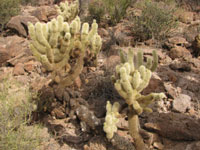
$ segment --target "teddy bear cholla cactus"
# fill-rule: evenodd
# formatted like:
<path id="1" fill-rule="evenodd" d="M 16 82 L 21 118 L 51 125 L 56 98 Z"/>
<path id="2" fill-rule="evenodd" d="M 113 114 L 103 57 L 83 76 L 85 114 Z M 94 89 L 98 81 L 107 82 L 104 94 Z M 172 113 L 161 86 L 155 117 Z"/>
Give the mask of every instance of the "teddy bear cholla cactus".
<path id="1" fill-rule="evenodd" d="M 108 100 L 107 102 L 106 109 L 107 111 L 105 119 L 104 128 L 104 130 L 106 133 L 107 138 L 110 139 L 113 137 L 115 131 L 116 133 L 117 129 L 116 123 L 118 123 L 119 119 L 116 117 L 120 114 L 118 113 L 120 106 L 118 102 L 116 102 L 112 105 Z"/>
<path id="2" fill-rule="evenodd" d="M 57 5 L 56 4 L 57 11 L 59 15 L 63 16 L 64 20 L 68 22 L 70 22 L 74 19 L 75 19 L 79 12 L 79 2 L 80 1 L 76 0 L 74 1 L 69 4 L 69 2 L 68 1 L 62 2 L 61 2 L 59 6 Z"/>
<path id="3" fill-rule="evenodd" d="M 140 115 L 143 111 L 152 112 L 152 110 L 147 106 L 155 100 L 161 99 L 165 97 L 164 93 L 152 93 L 146 96 L 142 95 L 141 96 L 141 91 L 148 86 L 152 73 L 156 69 L 158 62 L 158 57 L 155 51 L 153 51 L 153 60 L 150 58 L 147 59 L 147 63 L 143 63 L 143 54 L 141 51 L 137 53 L 136 57 L 131 49 L 129 49 L 128 54 L 127 56 L 121 52 L 121 64 L 116 66 L 116 74 L 111 78 L 113 79 L 115 88 L 118 92 L 125 100 L 128 105 L 129 110 L 127 116 L 128 114 L 129 130 L 131 135 L 134 139 L 136 147 L 139 150 L 144 150 L 145 148 L 144 142 L 139 133 L 139 122 L 138 115 Z M 134 58 L 136 58 L 135 62 Z"/>
<path id="4" fill-rule="evenodd" d="M 76 17 L 69 25 L 66 21 L 65 23 L 62 16 L 58 16 L 57 18 L 52 20 L 53 21 L 46 23 L 48 24 L 38 22 L 34 25 L 30 23 L 28 27 L 31 39 L 32 39 L 30 46 L 33 54 L 37 60 L 41 62 L 44 67 L 47 71 L 52 72 L 51 76 L 53 80 L 63 86 L 67 86 L 71 85 L 81 72 L 83 67 L 84 61 L 85 56 L 87 51 L 90 51 L 91 55 L 96 58 L 101 48 L 102 42 L 101 37 L 97 34 L 98 24 L 94 20 L 92 26 L 89 32 L 89 23 L 84 23 L 81 30 L 81 25 L 80 18 Z M 76 62 L 72 64 L 71 62 Z"/>

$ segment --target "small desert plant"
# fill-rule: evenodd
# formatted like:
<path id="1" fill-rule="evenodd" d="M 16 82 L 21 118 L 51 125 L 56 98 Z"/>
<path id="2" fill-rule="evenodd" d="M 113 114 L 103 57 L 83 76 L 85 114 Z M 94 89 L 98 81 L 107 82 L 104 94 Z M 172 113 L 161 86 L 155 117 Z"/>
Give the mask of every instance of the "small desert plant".
<path id="1" fill-rule="evenodd" d="M 89 18 L 91 18 L 91 20 L 96 19 L 97 23 L 100 23 L 102 20 L 105 14 L 105 9 L 106 8 L 102 7 L 102 2 L 97 0 L 95 0 L 89 4 L 89 9 L 88 7 L 89 11 L 89 15 L 90 13 Z"/>
<path id="2" fill-rule="evenodd" d="M 96 19 L 100 22 L 101 19 L 107 20 L 109 24 L 114 25 L 119 22 L 120 22 L 121 19 L 126 15 L 126 11 L 128 7 L 132 2 L 132 0 L 94 0 L 94 1 L 90 3 L 89 9 L 89 13 L 92 18 L 93 16 L 93 19 Z"/>
<path id="3" fill-rule="evenodd" d="M 11 17 L 17 15 L 19 13 L 20 9 L 20 0 L 0 0 L 0 18 L 1 32 L 2 30 L 7 22 L 8 22 Z"/>
<path id="4" fill-rule="evenodd" d="M 34 104 L 30 102 L 31 96 L 31 95 L 26 86 L 23 86 L 15 80 L 10 78 L 6 78 L 2 81 L 1 79 L 0 92 L 0 149 L 3 150 L 33 150 L 37 149 L 41 141 L 39 137 L 39 130 L 38 126 L 27 126 L 27 123 L 29 123 L 30 115 L 33 110 L 35 106 Z"/>
<path id="5" fill-rule="evenodd" d="M 128 106 L 127 117 L 128 115 L 129 133 L 133 137 L 135 144 L 136 150 L 146 150 L 144 142 L 140 134 L 140 125 L 138 116 L 145 112 L 153 112 L 149 105 L 156 100 L 160 99 L 165 98 L 165 93 L 151 93 L 147 95 L 142 95 L 142 91 L 148 86 L 152 75 L 152 72 L 156 70 L 158 63 L 158 57 L 156 51 L 153 51 L 152 56 L 153 54 L 153 59 L 148 57 L 147 62 L 144 62 L 143 53 L 141 50 L 136 55 L 130 48 L 127 55 L 121 51 L 121 63 L 116 66 L 116 73 L 112 77 L 113 83 L 114 81 L 114 86 L 117 91 L 124 99 Z M 110 140 L 113 138 L 114 134 L 117 130 L 116 124 L 120 120 L 118 119 L 119 115 L 120 105 L 117 101 L 112 105 L 108 100 L 106 107 L 107 112 L 106 114 L 104 126 L 104 130 L 108 139 Z"/>
<path id="6" fill-rule="evenodd" d="M 145 0 L 141 2 L 140 6 L 142 10 L 142 11 L 141 15 L 133 18 L 133 32 L 139 41 L 142 41 L 150 39 L 163 40 L 167 37 L 172 33 L 172 29 L 175 29 L 177 25 L 177 23 L 176 19 L 173 14 L 175 12 L 175 8 L 173 7 L 166 7 L 162 4 L 157 2 L 153 2 L 149 0 Z"/>

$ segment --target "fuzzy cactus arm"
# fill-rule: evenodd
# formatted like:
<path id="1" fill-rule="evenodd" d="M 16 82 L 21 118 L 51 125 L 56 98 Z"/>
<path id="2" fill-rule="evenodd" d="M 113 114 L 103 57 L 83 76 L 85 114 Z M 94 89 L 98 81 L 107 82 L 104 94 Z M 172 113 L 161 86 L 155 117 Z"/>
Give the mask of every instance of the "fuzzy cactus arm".
<path id="1" fill-rule="evenodd" d="M 103 129 L 106 134 L 107 139 L 110 139 L 108 140 L 112 139 L 112 138 L 114 134 L 117 130 L 117 128 L 116 124 L 118 123 L 119 119 L 117 118 L 120 105 L 118 104 L 120 103 L 115 102 L 113 105 L 109 103 L 111 102 L 107 101 L 106 109 L 107 111 L 106 115 Z"/>
<path id="2" fill-rule="evenodd" d="M 135 69 L 134 62 L 134 54 L 132 50 L 131 51 L 131 47 L 128 52 L 128 57 L 127 55 L 128 59 L 127 57 L 128 61 L 128 62 L 130 66 L 130 72 L 133 73 Z"/>
<path id="3" fill-rule="evenodd" d="M 147 67 L 145 68 L 151 69 L 152 67 L 152 59 L 148 57 L 147 60 L 147 62 L 145 66 Z"/>
<path id="4" fill-rule="evenodd" d="M 137 54 L 137 64 L 136 62 L 137 68 L 138 68 L 143 65 L 143 52 L 141 51 L 140 50 Z"/>
<path id="5" fill-rule="evenodd" d="M 57 11 L 59 15 L 61 15 L 64 19 L 65 21 L 70 22 L 78 15 L 79 11 L 79 2 L 80 1 L 76 0 L 70 3 L 68 1 L 62 2 L 61 2 L 59 6 L 57 4 L 56 7 Z"/>
<path id="6" fill-rule="evenodd" d="M 120 55 L 120 60 L 122 64 L 126 62 L 127 60 L 126 56 L 122 50 L 121 49 L 119 53 Z"/>
<path id="7" fill-rule="evenodd" d="M 152 66 L 150 70 L 153 72 L 155 71 L 158 65 L 158 56 L 155 50 L 152 52 L 153 56 L 153 62 Z"/>
<path id="8" fill-rule="evenodd" d="M 139 97 L 137 100 L 140 104 L 146 107 L 147 106 L 153 102 L 153 101 L 161 99 L 166 98 L 165 94 L 163 93 L 151 93 L 148 95 Z"/>

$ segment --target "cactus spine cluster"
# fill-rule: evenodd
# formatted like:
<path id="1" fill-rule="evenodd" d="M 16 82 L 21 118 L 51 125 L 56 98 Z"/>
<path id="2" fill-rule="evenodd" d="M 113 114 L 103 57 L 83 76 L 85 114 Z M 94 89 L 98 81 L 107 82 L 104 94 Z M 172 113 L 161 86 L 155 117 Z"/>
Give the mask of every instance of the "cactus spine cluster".
<path id="1" fill-rule="evenodd" d="M 96 57 L 101 48 L 102 42 L 101 37 L 97 34 L 98 24 L 94 20 L 90 31 L 88 23 L 84 23 L 81 29 L 81 22 L 79 17 L 76 17 L 70 24 L 64 21 L 64 19 L 61 15 L 47 23 L 40 23 L 38 22 L 34 25 L 30 23 L 28 27 L 29 33 L 32 40 L 30 46 L 33 54 L 37 60 L 41 62 L 44 67 L 47 71 L 52 72 L 52 79 L 57 83 L 63 86 L 67 86 L 71 85 L 76 78 L 81 72 L 83 67 L 84 62 L 84 58 L 87 50 L 91 50 L 90 51 L 96 59 Z"/>
<path id="2" fill-rule="evenodd" d="M 76 0 L 74 1 L 69 4 L 69 2 L 68 1 L 62 2 L 61 2 L 59 6 L 57 4 L 56 6 L 58 14 L 62 16 L 63 17 L 65 21 L 70 22 L 74 19 L 75 19 L 79 12 L 79 2 L 80 1 Z"/>
<path id="3" fill-rule="evenodd" d="M 140 135 L 139 132 L 140 127 L 139 122 L 138 115 L 140 115 L 143 111 L 152 112 L 152 110 L 147 106 L 155 100 L 161 99 L 165 97 L 164 93 L 152 93 L 148 95 L 145 96 L 141 94 L 141 91 L 147 87 L 151 78 L 152 72 L 156 69 L 158 62 L 158 57 L 156 51 L 153 51 L 153 59 L 149 58 L 148 58 L 146 64 L 143 60 L 143 53 L 144 52 L 140 51 L 135 55 L 131 49 L 130 48 L 127 55 L 121 52 L 120 54 L 121 60 L 121 64 L 117 65 L 116 68 L 116 73 L 112 78 L 115 88 L 118 92 L 125 100 L 128 105 L 129 110 L 127 116 L 128 114 L 129 130 L 131 135 L 134 139 L 136 147 L 139 150 L 146 150 L 143 140 Z M 135 60 L 133 59 L 136 58 Z"/>
<path id="4" fill-rule="evenodd" d="M 117 117 L 119 115 L 118 110 L 119 112 L 119 107 L 120 107 L 119 103 L 116 102 L 112 105 L 108 100 L 107 102 L 106 109 L 107 111 L 105 119 L 104 127 L 103 129 L 106 133 L 107 138 L 110 139 L 112 138 L 114 134 L 117 130 L 116 122 L 117 124 L 119 120 Z"/>

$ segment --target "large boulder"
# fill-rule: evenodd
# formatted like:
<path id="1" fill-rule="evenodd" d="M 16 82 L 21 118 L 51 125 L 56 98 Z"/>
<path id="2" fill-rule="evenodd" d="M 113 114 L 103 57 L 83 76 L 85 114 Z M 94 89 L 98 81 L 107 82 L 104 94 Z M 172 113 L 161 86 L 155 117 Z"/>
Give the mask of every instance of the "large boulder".
<path id="1" fill-rule="evenodd" d="M 28 35 L 28 22 L 30 22 L 34 24 L 39 21 L 36 17 L 27 15 L 28 16 L 21 15 L 17 15 L 19 16 L 15 16 L 11 18 L 9 22 L 8 22 L 6 26 L 7 26 L 7 28 L 13 29 L 15 30 L 21 35 L 25 37 L 29 36 Z"/>

